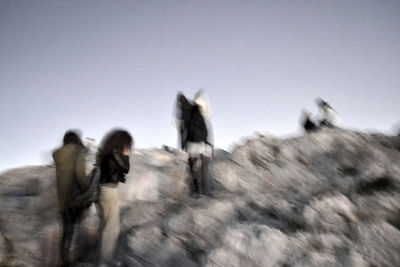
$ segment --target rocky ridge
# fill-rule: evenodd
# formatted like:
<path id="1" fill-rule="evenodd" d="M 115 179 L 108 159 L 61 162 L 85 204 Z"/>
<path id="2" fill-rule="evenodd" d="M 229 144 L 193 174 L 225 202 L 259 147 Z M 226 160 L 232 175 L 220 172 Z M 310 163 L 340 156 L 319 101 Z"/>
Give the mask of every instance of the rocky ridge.
<path id="1" fill-rule="evenodd" d="M 119 185 L 121 220 L 121 236 L 118 249 L 118 258 L 125 266 L 400 266 L 400 137 L 363 133 L 337 129 L 327 129 L 317 133 L 285 140 L 270 136 L 261 136 L 248 140 L 235 148 L 232 152 L 216 151 L 211 167 L 210 187 L 212 196 L 197 199 L 189 197 L 187 161 L 185 153 L 172 149 L 135 151 L 131 158 L 131 168 L 126 184 Z M 57 210 L 54 168 L 39 166 L 11 170 L 0 175 L 0 266 L 54 266 L 58 259 L 58 247 L 60 228 Z M 76 266 L 94 266 L 98 219 L 93 206 L 86 218 L 78 228 L 73 252 L 77 260 Z M 88 157 L 88 163 L 92 162 L 92 157 Z"/>

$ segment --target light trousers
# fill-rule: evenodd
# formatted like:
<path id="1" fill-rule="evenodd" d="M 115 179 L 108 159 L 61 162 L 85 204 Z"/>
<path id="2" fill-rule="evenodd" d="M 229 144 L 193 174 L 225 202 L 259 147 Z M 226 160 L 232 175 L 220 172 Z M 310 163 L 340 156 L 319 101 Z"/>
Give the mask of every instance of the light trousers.
<path id="1" fill-rule="evenodd" d="M 100 211 L 101 227 L 100 258 L 100 262 L 109 262 L 113 260 L 114 256 L 115 249 L 117 244 L 120 231 L 119 205 L 118 200 L 118 191 L 116 185 L 115 187 L 106 185 L 102 185 L 100 188 L 99 203 Z"/>

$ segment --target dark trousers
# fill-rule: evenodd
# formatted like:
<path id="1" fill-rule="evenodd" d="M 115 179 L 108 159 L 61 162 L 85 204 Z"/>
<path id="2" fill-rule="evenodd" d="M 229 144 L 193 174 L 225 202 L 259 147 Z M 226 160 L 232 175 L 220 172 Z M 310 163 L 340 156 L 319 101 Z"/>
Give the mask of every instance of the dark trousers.
<path id="1" fill-rule="evenodd" d="M 325 120 L 321 120 L 320 123 L 320 127 L 335 128 L 335 126 L 331 124 L 331 123 L 324 119 Z"/>
<path id="2" fill-rule="evenodd" d="M 61 212 L 62 222 L 62 237 L 61 241 L 60 248 L 61 266 L 68 266 L 69 264 L 69 250 L 71 246 L 74 230 L 75 218 L 70 214 L 67 212 L 63 212 L 62 214 Z"/>
<path id="3" fill-rule="evenodd" d="M 210 159 L 211 158 L 206 156 L 203 155 L 195 157 L 190 157 L 189 159 L 189 163 L 191 178 L 191 185 L 192 193 L 196 193 L 205 195 L 205 194 L 209 194 L 207 185 L 208 179 L 208 167 Z"/>

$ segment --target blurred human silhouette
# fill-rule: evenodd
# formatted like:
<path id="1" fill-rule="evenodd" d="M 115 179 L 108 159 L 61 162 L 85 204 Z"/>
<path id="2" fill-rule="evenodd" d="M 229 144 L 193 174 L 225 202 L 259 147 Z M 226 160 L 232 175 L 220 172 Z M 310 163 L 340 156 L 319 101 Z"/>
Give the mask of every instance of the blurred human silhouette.
<path id="1" fill-rule="evenodd" d="M 322 127 L 334 128 L 339 126 L 338 115 L 336 111 L 331 107 L 329 103 L 318 97 L 315 101 L 318 107 L 320 112 L 319 117 L 320 117 L 319 122 L 319 126 Z"/>
<path id="2" fill-rule="evenodd" d="M 186 138 L 188 121 L 190 116 L 191 111 L 193 106 L 185 96 L 180 92 L 179 92 L 177 96 L 176 104 L 175 117 L 176 126 L 178 131 L 178 141 L 181 149 L 185 150 L 185 142 Z"/>
<path id="3" fill-rule="evenodd" d="M 305 132 L 305 133 L 309 133 L 314 132 L 318 130 L 318 127 L 314 119 L 313 118 L 311 113 L 306 110 L 303 110 L 302 113 L 300 124 L 301 124 Z"/>
<path id="4" fill-rule="evenodd" d="M 74 225 L 79 219 L 80 214 L 76 210 L 71 207 L 71 196 L 74 190 L 84 190 L 89 186 L 89 181 L 86 177 L 85 172 L 85 148 L 83 145 L 78 133 L 75 131 L 70 130 L 65 133 L 63 140 L 63 146 L 53 152 L 53 157 L 56 167 L 57 191 L 59 211 L 62 219 L 62 237 L 60 245 L 61 266 L 68 266 L 71 260 L 70 258 L 69 251 L 71 244 L 74 231 Z"/>
<path id="5" fill-rule="evenodd" d="M 189 155 L 189 164 L 191 177 L 192 193 L 197 194 L 209 194 L 207 185 L 208 177 L 208 167 L 212 154 L 213 146 L 212 148 L 211 121 L 210 105 L 208 97 L 203 90 L 201 90 L 195 94 L 194 102 L 187 125 L 187 132 L 184 146 Z"/>
<path id="6" fill-rule="evenodd" d="M 101 170 L 99 195 L 98 205 L 99 204 L 101 238 L 100 245 L 100 253 L 99 258 L 100 264 L 113 264 L 115 250 L 120 230 L 118 194 L 117 187 L 119 182 L 125 183 L 125 175 L 129 172 L 130 166 L 129 161 L 129 157 L 133 143 L 133 140 L 130 134 L 124 130 L 114 130 L 105 136 L 98 154 L 97 162 L 99 165 Z"/>

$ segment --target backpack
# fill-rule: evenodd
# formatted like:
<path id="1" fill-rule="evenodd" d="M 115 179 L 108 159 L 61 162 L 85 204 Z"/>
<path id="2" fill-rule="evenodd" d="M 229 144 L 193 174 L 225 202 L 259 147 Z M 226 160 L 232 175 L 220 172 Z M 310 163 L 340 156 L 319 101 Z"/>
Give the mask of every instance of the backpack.
<path id="1" fill-rule="evenodd" d="M 71 195 L 71 200 L 76 209 L 84 210 L 90 207 L 92 203 L 96 202 L 98 199 L 99 190 L 100 172 L 100 168 L 99 166 L 95 166 L 89 174 L 88 173 L 87 179 L 89 179 L 89 186 L 85 191 L 81 192 L 79 190 L 75 190 Z"/>
<path id="2" fill-rule="evenodd" d="M 187 131 L 187 136 L 186 141 L 198 142 L 202 142 L 202 141 L 206 142 L 208 137 L 208 133 L 206 125 L 203 117 L 197 105 L 195 105 L 192 109 L 190 116 L 190 119 L 188 120 Z"/>
<path id="3" fill-rule="evenodd" d="M 73 182 L 70 193 L 69 198 L 67 202 L 69 213 L 75 217 L 80 217 L 83 211 L 87 209 L 94 203 L 98 201 L 99 190 L 100 174 L 101 176 L 100 167 L 101 166 L 95 165 L 91 172 L 87 175 L 87 179 L 89 179 L 89 185 L 87 189 L 83 191 L 79 189 L 76 181 Z"/>

